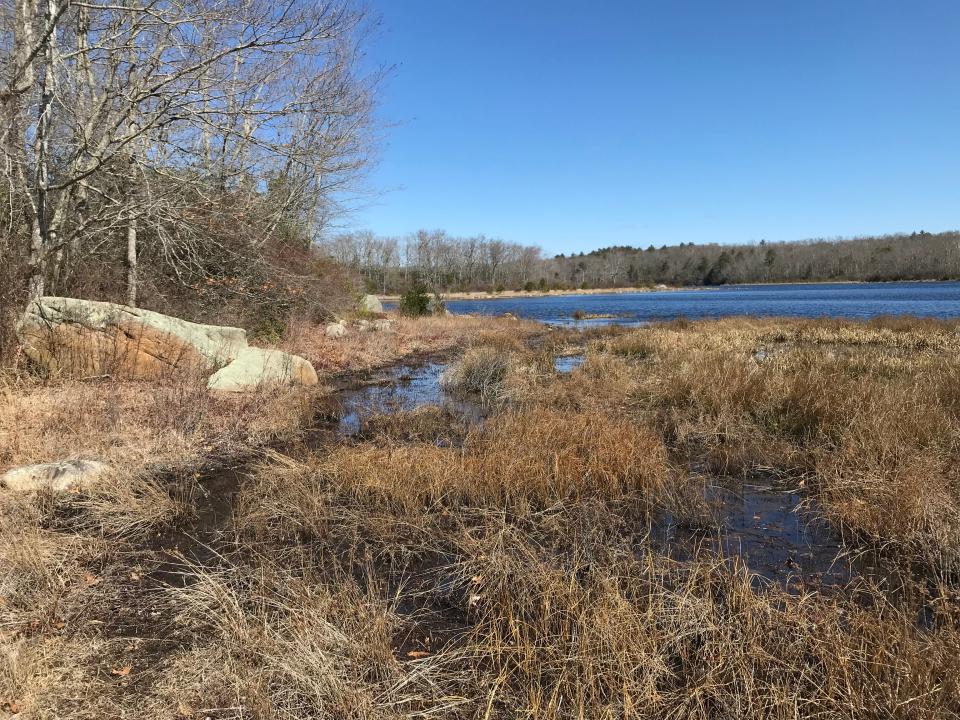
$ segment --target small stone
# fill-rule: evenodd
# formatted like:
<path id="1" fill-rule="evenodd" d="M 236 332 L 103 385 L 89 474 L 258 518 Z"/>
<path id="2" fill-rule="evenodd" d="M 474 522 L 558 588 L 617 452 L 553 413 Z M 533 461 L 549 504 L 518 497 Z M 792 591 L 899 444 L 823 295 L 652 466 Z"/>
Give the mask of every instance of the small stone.
<path id="1" fill-rule="evenodd" d="M 393 321 L 386 319 L 380 319 L 382 320 L 377 320 L 372 323 L 372 328 L 377 331 L 382 332 L 389 332 L 393 330 Z"/>
<path id="2" fill-rule="evenodd" d="M 339 338 L 347 335 L 348 331 L 345 325 L 339 322 L 328 324 L 325 331 L 326 337 Z"/>
<path id="3" fill-rule="evenodd" d="M 87 460 L 72 459 L 55 462 L 24 466 L 12 469 L 0 476 L 0 484 L 15 492 L 29 492 L 39 490 L 47 490 L 55 492 L 64 492 L 74 488 L 86 489 L 92 486 L 109 467 L 102 462 Z"/>

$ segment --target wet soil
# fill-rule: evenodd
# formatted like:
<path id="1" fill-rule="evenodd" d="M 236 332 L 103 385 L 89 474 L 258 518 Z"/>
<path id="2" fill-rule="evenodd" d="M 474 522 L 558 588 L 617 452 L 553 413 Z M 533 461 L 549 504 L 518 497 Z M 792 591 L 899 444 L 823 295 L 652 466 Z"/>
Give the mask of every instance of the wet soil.
<path id="1" fill-rule="evenodd" d="M 706 498 L 713 511 L 713 521 L 708 528 L 693 528 L 665 513 L 656 516 L 650 530 L 650 541 L 654 548 L 677 560 L 687 560 L 704 550 L 731 558 L 735 556 L 744 562 L 755 575 L 757 584 L 774 583 L 792 592 L 843 587 L 853 580 L 866 578 L 869 582 L 887 586 L 900 584 L 876 553 L 868 552 L 849 557 L 842 539 L 816 512 L 816 508 L 799 490 L 774 481 L 768 483 L 746 482 L 731 478 L 711 478 L 706 490 Z M 394 366 L 369 379 L 367 385 L 347 389 L 340 393 L 341 415 L 335 422 L 337 436 L 341 438 L 355 436 L 368 417 L 430 406 L 439 407 L 471 423 L 482 422 L 487 411 L 478 401 L 451 396 L 441 388 L 440 378 L 447 364 L 442 359 L 430 358 L 419 362 Z M 571 373 L 584 362 L 583 354 L 568 353 L 555 359 L 554 367 L 557 373 Z"/>

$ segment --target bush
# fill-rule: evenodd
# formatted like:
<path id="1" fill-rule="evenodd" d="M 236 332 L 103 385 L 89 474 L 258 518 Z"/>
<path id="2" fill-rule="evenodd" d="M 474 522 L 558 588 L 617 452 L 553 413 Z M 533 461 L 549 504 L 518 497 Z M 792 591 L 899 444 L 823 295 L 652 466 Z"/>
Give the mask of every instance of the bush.
<path id="1" fill-rule="evenodd" d="M 411 317 L 418 317 L 429 314 L 431 299 L 425 287 L 419 283 L 414 283 L 401 297 L 399 305 L 399 309 L 402 314 Z"/>

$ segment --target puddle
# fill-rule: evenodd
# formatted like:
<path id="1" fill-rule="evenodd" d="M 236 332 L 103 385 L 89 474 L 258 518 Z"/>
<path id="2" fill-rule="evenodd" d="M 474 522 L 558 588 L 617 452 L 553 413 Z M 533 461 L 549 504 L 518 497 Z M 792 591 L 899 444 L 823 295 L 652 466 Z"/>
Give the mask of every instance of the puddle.
<path id="1" fill-rule="evenodd" d="M 485 417 L 480 403 L 448 394 L 441 387 L 440 378 L 448 363 L 429 362 L 421 365 L 400 365 L 373 379 L 363 386 L 343 391 L 339 395 L 341 410 L 336 433 L 341 436 L 351 435 L 359 432 L 364 420 L 373 415 L 409 411 L 426 406 L 436 406 L 449 411 L 465 420 L 469 424 L 480 422 Z M 560 373 L 569 373 L 582 365 L 585 358 L 583 354 L 578 353 L 556 357 L 554 364 L 555 370 Z"/>
<path id="2" fill-rule="evenodd" d="M 559 373 L 569 373 L 578 368 L 583 364 L 585 357 L 583 354 L 572 354 L 556 357 L 554 361 L 554 369 Z"/>
<path id="3" fill-rule="evenodd" d="M 232 517 L 234 499 L 242 483 L 245 472 L 242 466 L 227 466 L 208 469 L 195 475 L 196 482 L 186 486 L 188 494 L 186 501 L 196 514 L 184 525 L 168 529 L 156 535 L 151 541 L 151 548 L 158 552 L 158 560 L 151 574 L 153 580 L 163 585 L 182 586 L 193 577 L 187 565 L 214 566 L 222 559 L 221 555 L 223 539 L 221 531 L 228 526 Z"/>
<path id="4" fill-rule="evenodd" d="M 845 584 L 860 571 L 850 560 L 842 557 L 843 545 L 826 521 L 800 509 L 803 498 L 799 494 L 771 486 L 735 482 L 728 485 L 714 485 L 708 488 L 707 498 L 716 515 L 718 527 L 711 531 L 692 529 L 666 516 L 654 527 L 652 541 L 668 555 L 679 560 L 689 559 L 700 549 L 707 549 L 726 557 L 739 556 L 749 568 L 761 578 L 778 583 L 789 589 Z"/>
<path id="5" fill-rule="evenodd" d="M 446 363 L 430 362 L 419 366 L 404 365 L 393 368 L 385 375 L 364 386 L 342 392 L 340 396 L 342 410 L 337 429 L 338 435 L 345 436 L 357 433 L 365 419 L 373 415 L 409 411 L 428 405 L 441 407 L 461 417 L 468 423 L 479 422 L 484 417 L 479 403 L 452 396 L 443 391 L 440 385 L 440 376 L 446 367 Z"/>

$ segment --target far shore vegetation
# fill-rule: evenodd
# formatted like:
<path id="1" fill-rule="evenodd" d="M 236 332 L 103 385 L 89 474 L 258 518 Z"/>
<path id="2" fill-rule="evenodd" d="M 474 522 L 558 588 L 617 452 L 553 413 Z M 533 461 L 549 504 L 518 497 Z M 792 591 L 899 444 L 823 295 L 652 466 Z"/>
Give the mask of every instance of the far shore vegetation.
<path id="1" fill-rule="evenodd" d="M 458 238 L 441 231 L 420 231 L 405 237 L 380 237 L 368 232 L 343 233 L 325 242 L 324 247 L 337 261 L 361 274 L 369 291 L 391 296 L 405 290 L 414 278 L 435 290 L 455 295 L 477 291 L 498 294 L 508 292 L 543 293 L 561 291 L 633 288 L 715 286 L 730 284 L 839 281 L 850 282 L 960 279 L 960 232 L 898 234 L 872 237 L 724 245 L 690 241 L 676 246 L 614 247 L 546 258 L 540 248 L 479 236 Z"/>

